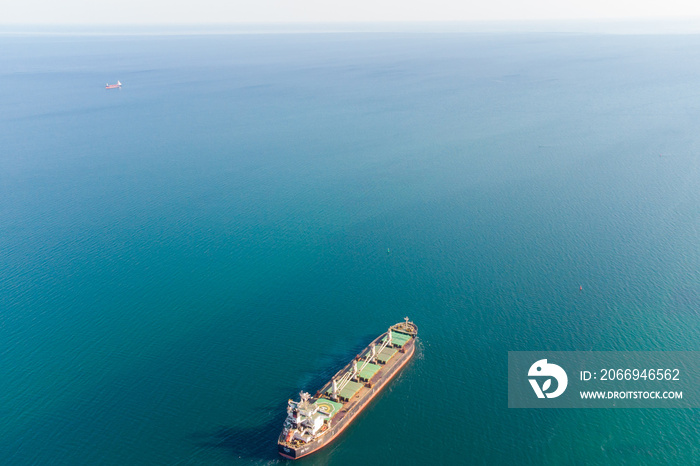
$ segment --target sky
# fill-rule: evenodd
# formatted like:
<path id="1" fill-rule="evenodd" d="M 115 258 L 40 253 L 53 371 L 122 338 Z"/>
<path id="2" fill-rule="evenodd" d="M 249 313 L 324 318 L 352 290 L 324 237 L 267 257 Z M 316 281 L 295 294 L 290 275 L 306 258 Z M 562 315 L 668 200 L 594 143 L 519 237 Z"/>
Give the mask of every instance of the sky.
<path id="1" fill-rule="evenodd" d="M 8 0 L 3 3 L 0 24 L 179 24 L 297 22 L 436 21 L 501 21 L 615 19 L 683 19 L 700 17 L 700 0 L 436 0 L 202 0 L 185 2 L 177 0 Z"/>

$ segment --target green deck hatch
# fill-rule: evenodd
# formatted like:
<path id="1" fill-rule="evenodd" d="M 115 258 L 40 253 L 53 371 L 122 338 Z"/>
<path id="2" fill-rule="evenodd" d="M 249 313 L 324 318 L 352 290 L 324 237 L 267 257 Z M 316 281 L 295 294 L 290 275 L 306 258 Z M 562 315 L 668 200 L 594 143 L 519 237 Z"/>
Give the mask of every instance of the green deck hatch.
<path id="1" fill-rule="evenodd" d="M 383 350 L 377 355 L 377 360 L 383 363 L 386 363 L 392 356 L 398 352 L 398 349 L 388 347 Z"/>
<path id="2" fill-rule="evenodd" d="M 368 363 L 364 369 L 359 372 L 359 378 L 366 380 L 370 380 L 379 370 L 382 366 L 372 363 Z M 358 362 L 358 366 L 361 367 L 365 362 Z"/>
<path id="3" fill-rule="evenodd" d="M 401 333 L 392 331 L 392 344 L 395 345 L 399 347 L 403 347 L 411 338 L 411 336 Z M 382 343 L 386 341 L 386 337 L 382 338 Z"/>
<path id="4" fill-rule="evenodd" d="M 347 385 L 340 391 L 339 395 L 341 399 L 349 400 L 363 387 L 362 383 L 352 381 L 348 381 Z M 332 388 L 329 388 L 325 393 L 329 395 L 332 394 Z"/>

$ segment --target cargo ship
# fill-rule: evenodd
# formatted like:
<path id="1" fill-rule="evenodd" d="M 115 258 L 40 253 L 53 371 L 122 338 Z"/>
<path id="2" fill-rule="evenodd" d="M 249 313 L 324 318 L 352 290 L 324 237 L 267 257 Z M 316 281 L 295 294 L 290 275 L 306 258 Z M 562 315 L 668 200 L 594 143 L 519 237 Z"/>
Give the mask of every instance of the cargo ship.
<path id="1" fill-rule="evenodd" d="M 122 85 L 120 81 L 116 81 L 118 82 L 115 84 L 106 84 L 105 89 L 114 89 L 121 88 Z"/>
<path id="2" fill-rule="evenodd" d="M 300 392 L 300 401 L 289 400 L 283 429 L 278 440 L 278 451 L 284 458 L 297 459 L 317 451 L 332 442 L 406 364 L 414 354 L 417 331 L 417 326 L 406 317 L 404 321 L 391 326 L 387 331 L 376 338 L 364 350 L 342 369 L 312 397 L 309 393 Z"/>

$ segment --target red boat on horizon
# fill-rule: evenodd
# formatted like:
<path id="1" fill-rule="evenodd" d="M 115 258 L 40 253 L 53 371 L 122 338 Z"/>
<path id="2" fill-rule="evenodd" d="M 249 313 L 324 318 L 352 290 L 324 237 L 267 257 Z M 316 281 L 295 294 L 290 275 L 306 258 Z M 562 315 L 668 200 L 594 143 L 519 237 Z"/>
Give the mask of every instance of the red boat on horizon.
<path id="1" fill-rule="evenodd" d="M 122 85 L 120 81 L 117 81 L 117 84 L 106 84 L 105 89 L 114 89 L 121 88 Z"/>

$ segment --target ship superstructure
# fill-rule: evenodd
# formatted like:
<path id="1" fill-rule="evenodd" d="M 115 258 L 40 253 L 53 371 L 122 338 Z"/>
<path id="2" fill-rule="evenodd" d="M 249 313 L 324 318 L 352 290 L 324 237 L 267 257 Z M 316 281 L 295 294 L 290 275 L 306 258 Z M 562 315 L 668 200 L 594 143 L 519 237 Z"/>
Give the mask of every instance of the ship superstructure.
<path id="1" fill-rule="evenodd" d="M 278 440 L 278 451 L 284 457 L 295 459 L 310 454 L 328 444 L 348 426 L 351 422 L 400 370 L 414 354 L 417 326 L 406 317 L 404 321 L 391 326 L 387 331 L 375 339 L 352 361 L 341 370 L 312 397 L 309 393 L 300 392 L 300 401 L 289 400 L 283 429 Z"/>

